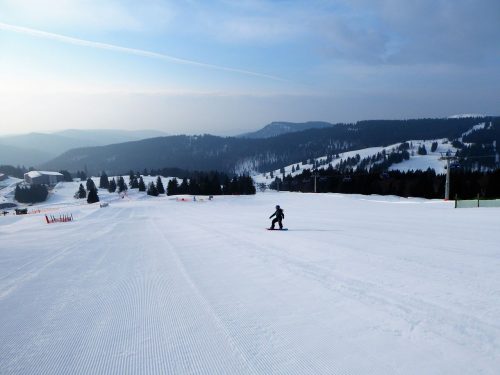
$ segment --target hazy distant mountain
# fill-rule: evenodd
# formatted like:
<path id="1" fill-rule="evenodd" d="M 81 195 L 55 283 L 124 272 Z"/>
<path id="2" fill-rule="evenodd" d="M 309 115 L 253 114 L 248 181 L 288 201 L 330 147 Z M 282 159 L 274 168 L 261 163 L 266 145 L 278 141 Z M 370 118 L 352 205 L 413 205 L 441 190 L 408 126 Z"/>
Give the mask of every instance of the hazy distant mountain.
<path id="1" fill-rule="evenodd" d="M 101 146 L 116 143 L 120 143 L 161 136 L 165 136 L 166 133 L 154 130 L 149 130 L 131 131 L 101 129 L 89 130 L 70 129 L 53 133 L 33 133 L 0 137 L 0 164 L 9 164 L 31 166 L 38 165 L 47 161 L 71 149 L 92 146 Z"/>
<path id="2" fill-rule="evenodd" d="M 54 154 L 32 149 L 27 149 L 8 145 L 4 145 L 0 144 L 0 165 L 4 165 L 23 166 L 28 167 L 36 165 L 43 161 L 49 160 L 54 157 Z"/>
<path id="3" fill-rule="evenodd" d="M 98 145 L 104 145 L 116 143 L 120 143 L 156 137 L 167 136 L 168 134 L 164 132 L 156 130 L 138 130 L 132 131 L 128 130 L 100 129 L 83 130 L 81 129 L 69 129 L 53 133 L 53 134 L 80 140 L 90 142 L 87 146 Z"/>
<path id="4" fill-rule="evenodd" d="M 317 128 L 326 128 L 331 127 L 334 125 L 327 122 L 313 121 L 303 123 L 283 122 L 273 122 L 267 125 L 263 128 L 257 131 L 243 134 L 238 137 L 245 138 L 267 138 L 289 133 L 294 132 L 298 132 L 310 129 Z"/>
<path id="5" fill-rule="evenodd" d="M 81 140 L 77 138 L 66 137 L 58 134 L 34 133 L 0 137 L 0 146 L 9 146 L 41 152 L 52 157 L 56 156 L 70 149 L 80 147 L 98 145 L 94 142 L 90 142 L 86 140 Z"/>
<path id="6" fill-rule="evenodd" d="M 103 170 L 109 174 L 124 173 L 131 169 L 141 171 L 145 168 L 175 167 L 190 170 L 217 170 L 227 172 L 239 172 L 267 171 L 312 158 L 375 146 L 385 146 L 409 140 L 447 138 L 451 140 L 460 138 L 462 134 L 478 123 L 476 118 L 453 119 L 382 120 L 370 121 L 363 121 L 353 124 L 338 124 L 320 129 L 310 129 L 299 132 L 293 132 L 269 138 L 257 138 L 219 137 L 210 135 L 196 136 L 188 136 L 184 135 L 161 137 L 104 146 L 80 148 L 68 151 L 47 163 L 42 164 L 41 168 L 52 170 L 66 169 L 73 172 L 87 168 L 90 173 L 96 174 Z M 488 121 L 494 118 L 485 118 L 480 121 Z M 495 136 L 486 132 L 485 137 Z"/>

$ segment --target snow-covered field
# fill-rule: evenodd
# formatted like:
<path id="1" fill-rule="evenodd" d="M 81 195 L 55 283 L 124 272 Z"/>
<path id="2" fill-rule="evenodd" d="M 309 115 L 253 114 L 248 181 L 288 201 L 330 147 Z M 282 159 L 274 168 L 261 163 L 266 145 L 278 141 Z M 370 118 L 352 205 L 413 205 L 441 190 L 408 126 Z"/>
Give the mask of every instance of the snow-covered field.
<path id="1" fill-rule="evenodd" d="M 330 194 L 260 193 L 255 196 L 217 197 L 211 202 L 178 202 L 167 197 L 154 198 L 132 193 L 124 199 L 102 193 L 111 206 L 77 205 L 71 197 L 78 184 L 60 185 L 48 203 L 37 207 L 73 214 L 75 221 L 48 225 L 41 214 L 0 217 L 0 374 L 498 374 L 500 369 L 500 209 L 452 209 L 452 203 L 390 197 L 370 197 Z M 288 232 L 264 231 L 276 203 L 284 207 Z"/>

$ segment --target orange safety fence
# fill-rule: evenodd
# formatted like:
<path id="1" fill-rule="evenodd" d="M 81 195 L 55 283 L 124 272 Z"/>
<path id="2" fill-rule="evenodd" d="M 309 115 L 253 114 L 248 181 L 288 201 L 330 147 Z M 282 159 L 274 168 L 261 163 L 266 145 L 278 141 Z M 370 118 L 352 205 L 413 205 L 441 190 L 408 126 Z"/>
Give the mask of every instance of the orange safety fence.
<path id="1" fill-rule="evenodd" d="M 52 215 L 45 215 L 46 220 L 47 224 L 63 222 L 70 222 L 74 220 L 72 214 L 66 214 L 62 215 L 58 216 L 60 217 L 55 217 Z"/>

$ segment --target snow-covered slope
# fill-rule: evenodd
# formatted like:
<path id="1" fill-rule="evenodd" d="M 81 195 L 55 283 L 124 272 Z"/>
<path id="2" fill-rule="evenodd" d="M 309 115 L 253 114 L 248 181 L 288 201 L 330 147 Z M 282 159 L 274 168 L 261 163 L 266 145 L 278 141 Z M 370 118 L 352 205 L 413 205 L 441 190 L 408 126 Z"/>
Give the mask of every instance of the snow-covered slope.
<path id="1" fill-rule="evenodd" d="M 445 173 L 446 161 L 440 160 L 442 153 L 451 152 L 453 153 L 457 151 L 448 140 L 443 139 L 439 140 L 411 140 L 407 142 L 411 145 L 409 149 L 410 159 L 393 165 L 388 170 L 401 170 L 401 171 L 434 169 L 438 173 Z M 349 158 L 354 158 L 359 154 L 360 160 L 374 156 L 384 151 L 387 155 L 396 151 L 400 143 L 384 147 L 374 147 L 340 153 L 338 158 L 333 159 L 330 163 L 319 165 L 317 169 L 322 169 L 326 168 L 330 165 L 335 168 L 343 161 L 345 161 Z M 314 168 L 313 164 L 310 162 L 305 164 L 299 163 L 289 165 L 284 167 L 286 175 L 290 174 L 294 176 L 302 173 L 302 170 Z M 268 172 L 254 175 L 253 177 L 256 183 L 263 183 L 270 184 L 273 180 Z M 419 155 L 417 151 L 420 146 L 425 146 L 428 155 Z M 326 156 L 314 159 L 317 163 L 321 164 L 325 162 Z M 431 150 L 432 142 L 438 142 L 438 147 L 433 153 Z M 279 169 L 272 171 L 274 176 L 281 176 Z M 300 169 L 296 170 L 297 164 L 299 165 Z"/>
<path id="2" fill-rule="evenodd" d="M 471 118 L 482 118 L 486 117 L 486 116 L 482 114 L 477 114 L 469 113 L 467 114 L 460 114 L 454 115 L 447 117 L 450 119 Z"/>
<path id="3" fill-rule="evenodd" d="M 446 162 L 440 159 L 443 153 L 455 153 L 457 149 L 453 147 L 450 140 L 446 139 L 436 139 L 434 140 L 408 140 L 410 157 L 409 160 L 403 160 L 402 162 L 391 165 L 388 170 L 398 170 L 402 171 L 434 169 L 438 173 L 445 173 Z M 401 143 L 383 147 L 373 147 L 346 152 L 340 154 L 330 162 L 326 162 L 327 156 L 316 158 L 304 164 L 300 162 L 288 165 L 284 167 L 286 175 L 290 174 L 293 176 L 301 174 L 303 169 L 312 169 L 316 163 L 318 169 L 324 169 L 329 167 L 330 165 L 335 168 L 342 162 L 350 158 L 354 158 L 359 155 L 360 161 L 366 158 L 370 158 L 384 151 L 387 155 L 397 151 Z M 281 176 L 280 169 L 261 173 L 256 173 L 253 177 L 257 183 L 270 184 L 276 176 Z M 470 129 L 462 134 L 458 140 L 462 142 L 462 138 L 468 135 L 475 131 L 485 128 L 486 123 L 482 122 L 475 125 Z M 418 148 L 425 146 L 427 154 L 421 156 L 418 152 Z M 435 151 L 431 151 L 432 143 L 437 143 L 438 147 Z M 469 117 L 485 117 L 480 115 L 459 115 Z M 296 168 L 298 164 L 300 169 Z M 355 165 L 352 169 L 356 169 Z M 273 175 L 271 178 L 271 171 Z"/>
<path id="4" fill-rule="evenodd" d="M 4 180 L 0 182 L 0 204 L 5 203 L 13 203 L 14 193 L 14 191 L 17 185 L 18 184 L 23 181 L 23 180 L 13 177 L 9 177 Z"/>
<path id="5" fill-rule="evenodd" d="M 347 196 L 332 194 L 265 193 L 254 196 L 220 197 L 202 204 L 176 202 L 168 197 L 152 198 L 132 194 L 126 199 L 114 199 L 106 209 L 97 204 L 74 206 L 65 185 L 54 192 L 54 201 L 46 203 L 57 213 L 73 213 L 75 222 L 45 225 L 43 214 L 0 217 L 0 374 L 390 374 L 497 374 L 500 367 L 500 246 L 498 209 L 453 210 L 452 203 L 390 197 Z M 287 232 L 263 230 L 276 203 L 285 208 Z"/>
<path id="6" fill-rule="evenodd" d="M 446 173 L 446 161 L 439 159 L 443 156 L 441 154 L 450 153 L 454 154 L 457 150 L 446 140 L 433 140 L 429 141 L 410 141 L 413 146 L 410 152 L 410 160 L 405 160 L 400 163 L 395 164 L 388 168 L 390 170 L 396 170 L 405 171 L 434 169 L 436 173 L 441 174 Z M 417 152 L 419 146 L 425 146 L 427 153 L 426 155 L 419 155 Z M 439 147 L 433 152 L 431 151 L 432 143 L 437 142 Z"/>
<path id="7" fill-rule="evenodd" d="M 10 177 L 10 178 L 4 181 L 0 182 L 0 203 L 14 203 L 24 207 L 28 206 L 33 207 L 33 211 L 42 208 L 48 208 L 74 206 L 85 206 L 87 203 L 85 199 L 80 200 L 73 198 L 79 187 L 80 182 L 60 182 L 53 188 L 49 190 L 49 194 L 45 202 L 37 204 L 20 204 L 14 200 L 14 194 L 15 186 L 23 180 Z M 111 202 L 118 201 L 123 199 L 127 200 L 134 199 L 143 199 L 147 197 L 145 192 L 140 192 L 136 189 L 128 189 L 124 194 L 110 193 L 104 189 L 98 189 L 100 201 L 105 202 Z M 146 186 L 151 182 L 156 182 L 158 176 L 142 176 Z M 161 177 L 163 185 L 166 187 L 170 178 Z M 99 186 L 99 177 L 92 177 L 96 186 Z M 129 179 L 128 175 L 123 177 L 128 187 Z M 84 188 L 86 184 L 84 180 L 83 184 Z M 117 176 L 114 176 L 116 181 Z"/>
<path id="8" fill-rule="evenodd" d="M 486 123 L 484 122 L 479 124 L 478 124 L 474 126 L 466 132 L 463 133 L 461 138 L 460 139 L 461 142 L 463 138 L 464 137 L 468 135 L 469 135 L 475 131 L 483 129 L 486 127 Z"/>

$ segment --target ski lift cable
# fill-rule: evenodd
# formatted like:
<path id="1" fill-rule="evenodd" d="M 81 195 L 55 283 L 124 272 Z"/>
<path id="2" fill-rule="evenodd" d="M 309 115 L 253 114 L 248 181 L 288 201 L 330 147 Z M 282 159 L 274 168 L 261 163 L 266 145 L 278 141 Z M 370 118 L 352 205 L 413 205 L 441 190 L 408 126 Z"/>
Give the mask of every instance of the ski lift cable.
<path id="1" fill-rule="evenodd" d="M 467 156 L 469 155 L 463 156 L 457 156 L 455 157 L 463 159 L 468 158 L 472 158 L 476 159 L 477 158 L 488 158 L 497 157 L 498 154 L 496 154 L 494 155 L 478 156 Z"/>

